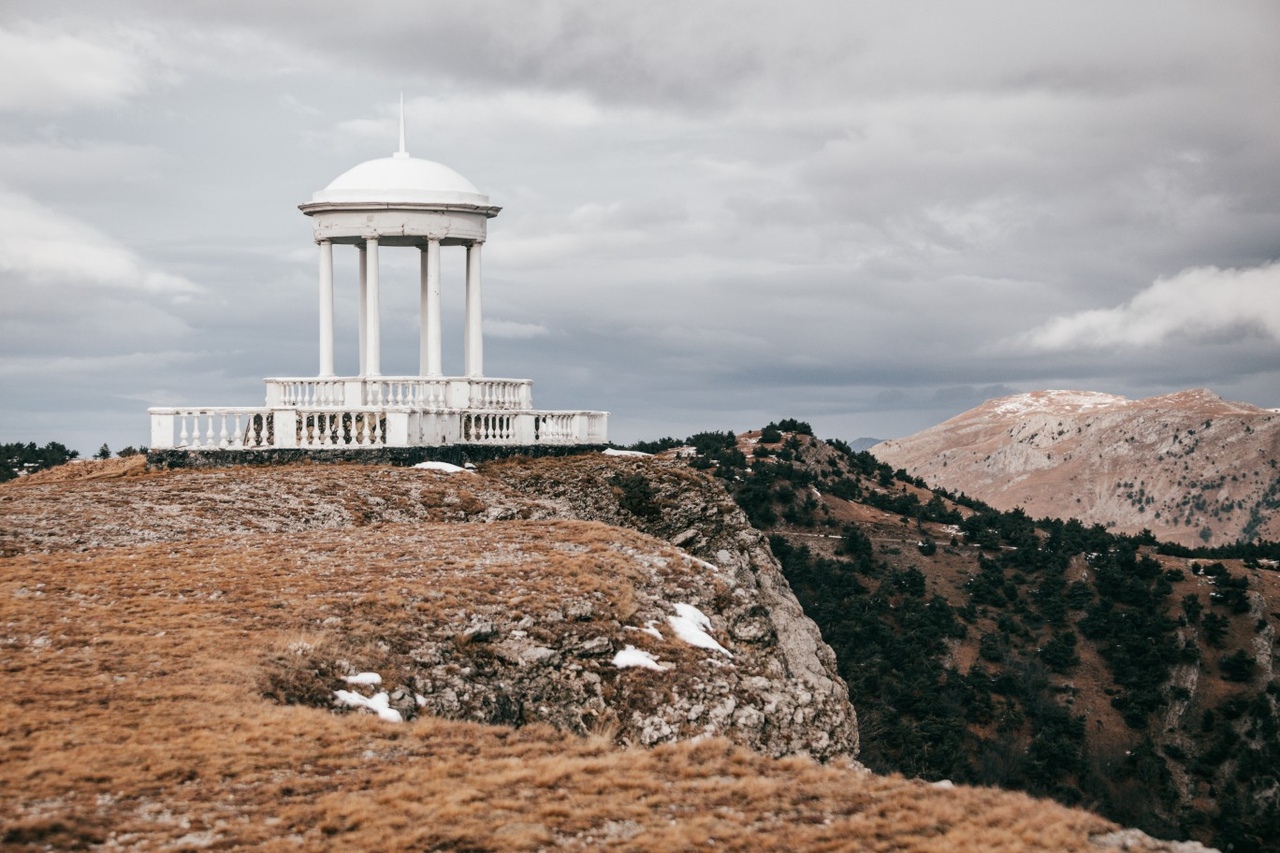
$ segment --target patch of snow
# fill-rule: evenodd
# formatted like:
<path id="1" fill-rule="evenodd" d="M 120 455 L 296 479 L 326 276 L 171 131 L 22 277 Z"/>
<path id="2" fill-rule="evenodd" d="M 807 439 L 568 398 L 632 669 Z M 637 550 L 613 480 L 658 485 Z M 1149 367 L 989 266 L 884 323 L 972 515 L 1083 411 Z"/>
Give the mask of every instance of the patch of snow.
<path id="1" fill-rule="evenodd" d="M 674 631 L 679 639 L 692 646 L 721 652 L 729 658 L 733 657 L 732 653 L 719 644 L 707 631 L 710 627 L 710 620 L 695 607 L 691 605 L 676 604 L 675 607 L 680 615 L 668 617 L 668 623 Z"/>
<path id="2" fill-rule="evenodd" d="M 403 722 L 403 717 L 398 711 L 389 707 L 389 696 L 385 691 L 377 694 L 368 700 L 367 707 L 372 710 L 383 720 L 389 722 Z"/>
<path id="3" fill-rule="evenodd" d="M 612 448 L 607 448 L 601 451 L 602 455 L 622 457 L 648 457 L 652 455 L 644 452 L 618 449 Z"/>
<path id="4" fill-rule="evenodd" d="M 334 691 L 335 703 L 340 706 L 358 708 L 363 708 L 367 707 L 367 699 L 361 695 L 352 691 L 340 690 Z"/>
<path id="5" fill-rule="evenodd" d="M 413 468 L 423 470 L 431 470 L 449 474 L 464 473 L 473 473 L 466 468 L 448 463 L 439 461 L 424 461 L 413 466 Z"/>
<path id="6" fill-rule="evenodd" d="M 624 630 L 631 631 L 640 631 L 650 635 L 659 640 L 665 639 L 653 620 L 646 622 L 643 628 L 629 625 L 624 626 Z"/>
<path id="7" fill-rule="evenodd" d="M 643 650 L 628 645 L 616 653 L 612 661 L 613 665 L 618 668 L 637 667 L 651 669 L 657 671 L 665 671 L 669 668 L 660 664 L 653 655 Z"/>
<path id="8" fill-rule="evenodd" d="M 932 787 L 944 790 L 950 790 L 955 788 L 954 784 L 949 778 L 931 783 Z"/>
<path id="9" fill-rule="evenodd" d="M 677 603 L 672 606 L 678 615 L 688 620 L 701 629 L 708 630 L 711 628 L 711 622 L 709 618 L 695 606 L 683 603 Z"/>
<path id="10" fill-rule="evenodd" d="M 389 696 L 384 690 L 369 699 L 353 691 L 338 690 L 334 691 L 335 703 L 342 706 L 372 711 L 381 719 L 387 722 L 404 722 L 403 718 L 399 711 L 389 707 Z"/>
<path id="11" fill-rule="evenodd" d="M 720 572 L 720 568 L 716 565 L 689 554 L 685 554 L 692 563 L 716 573 Z"/>
<path id="12" fill-rule="evenodd" d="M 371 672 L 364 672 L 354 675 L 345 677 L 344 680 L 348 685 L 363 686 L 377 686 L 382 683 L 382 679 L 379 674 Z"/>

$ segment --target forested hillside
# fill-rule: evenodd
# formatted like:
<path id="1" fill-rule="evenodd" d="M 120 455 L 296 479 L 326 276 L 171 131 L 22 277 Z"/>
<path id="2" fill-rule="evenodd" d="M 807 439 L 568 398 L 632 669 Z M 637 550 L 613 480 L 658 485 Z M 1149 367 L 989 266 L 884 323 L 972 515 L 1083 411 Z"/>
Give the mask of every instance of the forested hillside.
<path id="1" fill-rule="evenodd" d="M 834 649 L 860 717 L 862 758 L 872 769 L 1025 790 L 1088 808 L 1164 837 L 1197 839 L 1231 850 L 1280 849 L 1280 719 L 1272 662 L 1275 627 L 1280 618 L 1279 546 L 1264 543 L 1209 551 L 1163 546 L 1148 535 L 1118 536 L 1074 520 L 1032 519 L 1021 511 L 999 512 L 962 496 L 934 490 L 837 441 L 819 442 L 803 422 L 785 421 L 752 434 L 705 433 L 689 438 L 695 466 L 715 468 L 757 527 L 764 529 L 798 597 Z M 677 443 L 666 439 L 641 448 L 660 450 Z"/>

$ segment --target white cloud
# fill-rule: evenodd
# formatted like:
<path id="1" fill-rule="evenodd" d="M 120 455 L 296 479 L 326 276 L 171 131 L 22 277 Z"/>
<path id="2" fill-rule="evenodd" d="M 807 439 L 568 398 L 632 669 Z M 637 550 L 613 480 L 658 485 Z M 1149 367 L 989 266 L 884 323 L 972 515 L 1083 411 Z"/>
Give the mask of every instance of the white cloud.
<path id="1" fill-rule="evenodd" d="M 551 333 L 547 327 L 541 324 L 502 320 L 489 320 L 484 322 L 484 331 L 486 335 L 498 338 L 515 339 L 520 340 L 546 336 Z"/>
<path id="2" fill-rule="evenodd" d="M 1222 269 L 1212 266 L 1188 268 L 1169 278 L 1160 278 L 1128 302 L 1113 308 L 1086 311 L 1055 319 L 1016 338 L 1016 343 L 1042 350 L 1055 351 L 1117 347 L 1152 347 L 1180 336 L 1201 339 L 1245 332 L 1261 333 L 1280 343 L 1280 261 L 1245 269 Z"/>
<path id="3" fill-rule="evenodd" d="M 93 41 L 78 35 L 30 25 L 0 29 L 0 111 L 59 112 L 80 107 L 112 105 L 143 92 L 147 84 L 146 63 L 135 51 L 136 41 L 110 29 L 102 41 Z"/>
<path id="4" fill-rule="evenodd" d="M 0 272 L 14 274 L 20 278 L 39 283 L 88 284 L 119 290 L 174 297 L 190 297 L 203 291 L 200 286 L 184 278 L 150 266 L 132 250 L 85 222 L 58 212 L 24 195 L 0 189 Z"/>

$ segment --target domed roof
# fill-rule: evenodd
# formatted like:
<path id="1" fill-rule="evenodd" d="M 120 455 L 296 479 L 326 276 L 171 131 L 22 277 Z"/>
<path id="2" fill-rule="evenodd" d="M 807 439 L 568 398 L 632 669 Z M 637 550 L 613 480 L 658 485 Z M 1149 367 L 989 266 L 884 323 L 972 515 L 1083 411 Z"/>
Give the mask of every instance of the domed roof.
<path id="1" fill-rule="evenodd" d="M 412 157 L 402 151 L 392 156 L 366 161 L 341 174 L 324 189 L 313 194 L 312 202 L 349 202 L 489 205 L 488 196 L 480 193 L 477 187 L 456 171 L 440 163 Z"/>

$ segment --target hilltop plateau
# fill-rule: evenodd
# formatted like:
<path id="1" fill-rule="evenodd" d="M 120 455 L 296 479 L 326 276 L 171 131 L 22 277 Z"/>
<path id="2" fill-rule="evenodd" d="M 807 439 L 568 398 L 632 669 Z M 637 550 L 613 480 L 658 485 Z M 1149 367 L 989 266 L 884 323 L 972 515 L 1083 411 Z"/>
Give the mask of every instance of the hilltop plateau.
<path id="1" fill-rule="evenodd" d="M 1015 793 L 873 775 L 852 759 L 859 747 L 856 718 L 830 649 L 802 614 L 764 540 L 715 480 L 674 461 L 593 457 L 492 463 L 473 474 L 344 464 L 151 472 L 140 459 L 73 465 L 0 486 L 0 619 L 7 689 L 0 701 L 0 817 L 6 849 L 198 849 L 205 848 L 447 850 L 615 849 L 1024 850 L 1174 849 L 1096 816 Z"/>
<path id="2" fill-rule="evenodd" d="M 1073 518 L 1130 535 L 1147 529 L 1163 540 L 1190 545 L 1223 545 L 1239 540 L 1280 539 L 1280 413 L 1246 404 L 1228 402 L 1203 389 L 1138 400 L 1081 391 L 1042 391 L 996 399 L 914 435 L 877 444 L 870 450 L 878 459 L 937 486 L 973 496 L 1001 510 L 1020 507 L 1033 517 Z"/>

